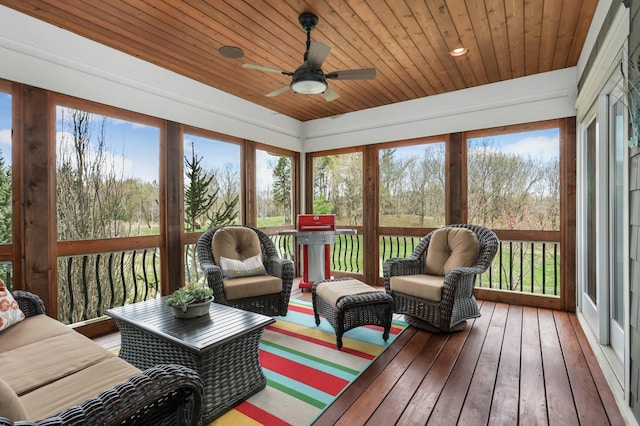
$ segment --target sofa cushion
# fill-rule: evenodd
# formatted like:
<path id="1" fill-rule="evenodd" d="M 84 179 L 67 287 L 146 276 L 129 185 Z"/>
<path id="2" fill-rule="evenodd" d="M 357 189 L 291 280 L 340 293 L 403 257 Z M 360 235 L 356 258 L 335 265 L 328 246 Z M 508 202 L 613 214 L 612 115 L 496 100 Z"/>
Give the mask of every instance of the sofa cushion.
<path id="1" fill-rule="evenodd" d="M 0 331 L 4 330 L 21 321 L 26 317 L 20 309 L 18 304 L 9 291 L 5 283 L 0 278 Z"/>
<path id="2" fill-rule="evenodd" d="M 86 337 L 76 332 L 72 332 L 41 340 L 9 351 L 0 352 L 0 364 L 2 368 L 2 377 L 13 390 L 20 396 L 38 388 L 70 375 L 107 359 L 115 358 L 114 354 L 106 350 Z"/>
<path id="3" fill-rule="evenodd" d="M 393 276 L 390 279 L 390 289 L 408 295 L 423 299 L 431 300 L 438 303 L 441 299 L 442 289 L 444 282 L 444 276 L 436 275 L 419 274 L 417 275 Z"/>
<path id="4" fill-rule="evenodd" d="M 252 229 L 240 226 L 227 226 L 219 229 L 214 233 L 212 241 L 212 251 L 216 265 L 221 266 L 220 256 L 224 257 L 228 259 L 243 260 L 257 255 L 261 255 L 261 248 L 259 239 L 257 235 Z"/>
<path id="5" fill-rule="evenodd" d="M 467 267 L 475 265 L 478 249 L 478 242 L 477 237 L 473 231 L 465 228 L 446 227 L 437 230 L 433 233 L 430 240 L 426 257 L 425 268 L 425 273 L 431 275 L 444 275 L 452 269 L 460 267 Z"/>
<path id="6" fill-rule="evenodd" d="M 278 293 L 282 291 L 283 286 L 281 278 L 269 275 L 262 275 L 260 276 L 244 277 L 225 279 L 223 281 L 225 296 L 226 300 L 232 300 Z"/>
<path id="7" fill-rule="evenodd" d="M 224 278 L 234 278 L 247 276 L 264 275 L 267 273 L 262 261 L 262 255 L 258 253 L 258 255 L 250 257 L 244 260 L 230 259 L 220 255 L 220 267 L 221 267 Z"/>
<path id="8" fill-rule="evenodd" d="M 16 393 L 12 390 L 10 386 L 0 378 L 0 417 L 4 417 L 14 421 L 25 420 L 29 420 L 26 410 Z"/>
<path id="9" fill-rule="evenodd" d="M 47 384 L 24 395 L 20 398 L 30 417 L 39 420 L 55 415 L 68 408 L 78 404 L 134 376 L 141 371 L 119 358 L 114 356 L 69 375 Z M 132 405 L 137 402 L 131 401 Z"/>
<path id="10" fill-rule="evenodd" d="M 5 352 L 37 342 L 63 334 L 76 333 L 72 328 L 43 314 L 28 317 L 14 327 L 5 330 L 0 333 L 0 352 Z"/>

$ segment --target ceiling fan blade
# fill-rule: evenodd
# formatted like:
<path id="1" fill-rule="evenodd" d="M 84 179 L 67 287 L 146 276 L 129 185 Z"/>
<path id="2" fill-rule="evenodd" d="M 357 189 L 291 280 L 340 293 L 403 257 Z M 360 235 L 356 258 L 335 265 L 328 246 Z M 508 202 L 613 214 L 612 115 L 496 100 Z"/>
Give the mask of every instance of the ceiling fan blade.
<path id="1" fill-rule="evenodd" d="M 338 98 L 340 95 L 329 87 L 327 85 L 327 89 L 321 94 L 326 101 L 330 102 Z"/>
<path id="2" fill-rule="evenodd" d="M 364 69 L 346 70 L 332 72 L 328 74 L 324 77 L 328 79 L 343 80 L 366 80 L 375 79 L 376 75 L 376 71 L 375 68 L 368 68 Z"/>
<path id="3" fill-rule="evenodd" d="M 322 43 L 311 41 L 306 61 L 306 64 L 310 65 L 312 69 L 320 69 L 323 63 L 332 48 Z"/>
<path id="4" fill-rule="evenodd" d="M 272 72 L 281 74 L 286 75 L 290 75 L 294 74 L 290 72 L 277 69 L 263 66 L 259 65 L 245 63 L 245 64 L 241 65 L 245 68 L 252 69 L 261 71 Z"/>
<path id="5" fill-rule="evenodd" d="M 266 96 L 271 97 L 279 95 L 289 90 L 289 85 L 285 85 L 276 90 L 272 92 L 267 94 Z"/>

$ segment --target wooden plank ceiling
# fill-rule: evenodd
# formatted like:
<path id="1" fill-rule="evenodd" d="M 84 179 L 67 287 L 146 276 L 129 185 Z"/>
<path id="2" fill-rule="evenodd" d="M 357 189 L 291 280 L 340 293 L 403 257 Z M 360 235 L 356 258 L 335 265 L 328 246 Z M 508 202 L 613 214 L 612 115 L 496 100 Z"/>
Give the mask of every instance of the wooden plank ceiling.
<path id="1" fill-rule="evenodd" d="M 568 67 L 576 65 L 598 0 L 319 0 L 313 1 L 289 0 L 0 0 L 4 5 L 262 106 L 303 121 L 399 102 Z M 331 50 L 322 68 L 324 72 L 374 67 L 378 72 L 375 80 L 341 81 L 329 80 L 329 86 L 341 96 L 329 103 L 319 95 L 298 95 L 288 91 L 272 98 L 264 95 L 289 83 L 291 76 L 242 68 L 244 62 L 293 72 L 303 61 L 306 35 L 298 21 L 299 13 L 310 12 L 319 16 L 319 23 L 311 33 L 311 39 L 330 46 Z M 233 59 L 223 57 L 218 50 L 221 46 L 235 46 L 244 50 L 244 57 Z M 448 52 L 461 45 L 469 50 L 467 55 L 454 58 Z"/>

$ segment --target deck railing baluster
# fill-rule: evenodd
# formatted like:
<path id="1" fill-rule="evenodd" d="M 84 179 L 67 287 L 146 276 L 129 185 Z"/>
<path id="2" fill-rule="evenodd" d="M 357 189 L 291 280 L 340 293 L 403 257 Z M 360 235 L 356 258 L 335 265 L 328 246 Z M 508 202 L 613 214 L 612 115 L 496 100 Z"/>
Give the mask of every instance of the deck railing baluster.
<path id="1" fill-rule="evenodd" d="M 546 294 L 547 290 L 547 267 L 546 269 L 547 263 L 545 260 L 546 258 L 545 253 L 547 249 L 547 245 L 544 243 L 542 243 L 542 294 Z"/>
<path id="2" fill-rule="evenodd" d="M 96 312 L 97 316 L 102 316 L 102 286 L 100 276 L 100 265 L 101 255 L 97 254 L 95 261 L 95 275 L 97 294 L 98 299 Z"/>
<path id="3" fill-rule="evenodd" d="M 121 282 L 123 290 L 123 294 L 122 305 L 124 305 L 127 303 L 127 299 L 126 282 L 124 274 L 124 252 L 121 253 L 120 262 L 120 268 Z"/>
<path id="4" fill-rule="evenodd" d="M 153 297 L 158 297 L 159 285 L 159 281 L 157 268 L 159 263 L 158 252 L 158 248 L 154 248 L 153 255 L 153 263 L 154 267 L 153 270 L 154 274 L 155 290 L 155 296 Z"/>
<path id="5" fill-rule="evenodd" d="M 88 319 L 87 313 L 89 304 L 89 293 L 87 283 L 86 271 L 87 267 L 88 257 L 87 255 L 83 256 L 82 269 L 82 279 L 81 281 L 83 290 L 84 302 L 84 308 L 81 316 L 84 321 Z"/>
<path id="6" fill-rule="evenodd" d="M 134 303 L 138 301 L 137 297 L 138 295 L 138 289 L 137 278 L 135 268 L 135 260 L 136 252 L 135 249 L 132 253 L 131 270 L 132 279 L 133 285 L 133 292 L 134 290 L 133 301 Z M 123 256 L 124 258 L 124 253 Z"/>
<path id="7" fill-rule="evenodd" d="M 71 256 L 67 261 L 67 284 L 68 288 L 69 306 L 69 315 L 68 313 L 69 318 L 73 318 L 74 302 L 75 298 L 74 297 L 73 285 L 72 274 L 73 260 L 74 260 Z"/>
<path id="8" fill-rule="evenodd" d="M 147 300 L 149 287 L 149 283 L 147 275 L 146 261 L 147 249 L 144 249 L 143 252 L 142 265 L 142 269 L 145 286 L 144 287 L 144 295 L 143 300 Z"/>
<path id="9" fill-rule="evenodd" d="M 534 293 L 535 291 L 535 255 L 534 242 L 531 242 L 531 289 L 531 293 Z"/>
<path id="10" fill-rule="evenodd" d="M 109 305 L 109 309 L 115 306 L 115 288 L 113 276 L 113 262 L 114 254 L 112 251 L 110 254 L 109 252 L 108 269 L 108 275 L 110 286 L 111 293 L 111 297 Z"/>

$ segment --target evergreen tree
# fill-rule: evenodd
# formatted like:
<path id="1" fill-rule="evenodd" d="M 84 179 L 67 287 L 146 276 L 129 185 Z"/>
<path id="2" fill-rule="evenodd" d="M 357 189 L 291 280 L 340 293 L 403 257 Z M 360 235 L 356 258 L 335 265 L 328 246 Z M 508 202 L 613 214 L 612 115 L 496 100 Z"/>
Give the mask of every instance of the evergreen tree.
<path id="1" fill-rule="evenodd" d="M 209 190 L 210 186 L 214 179 L 215 175 L 208 175 L 202 167 L 201 164 L 203 157 L 199 157 L 195 154 L 195 150 L 192 142 L 191 147 L 192 155 L 190 161 L 185 155 L 185 174 L 188 182 L 185 187 L 184 195 L 185 209 L 184 220 L 188 231 L 192 232 L 196 230 L 198 219 L 209 211 L 216 199 L 218 190 L 210 197 Z"/>
<path id="2" fill-rule="evenodd" d="M 274 180 L 273 187 L 273 204 L 277 207 L 282 208 L 284 219 L 284 223 L 290 223 L 292 190 L 291 167 L 291 158 L 283 156 L 278 159 L 276 166 L 273 170 L 273 176 Z"/>

